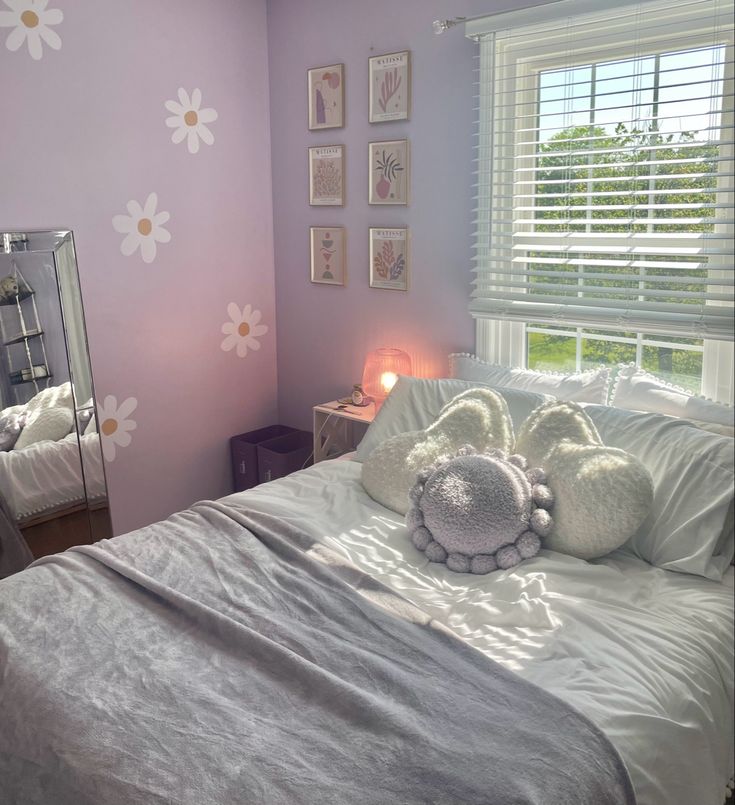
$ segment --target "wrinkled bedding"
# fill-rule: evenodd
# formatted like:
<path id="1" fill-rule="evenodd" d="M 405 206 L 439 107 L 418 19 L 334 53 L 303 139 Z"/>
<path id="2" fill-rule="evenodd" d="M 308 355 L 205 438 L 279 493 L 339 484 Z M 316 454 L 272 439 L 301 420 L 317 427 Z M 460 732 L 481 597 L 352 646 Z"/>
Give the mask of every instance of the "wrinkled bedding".
<path id="1" fill-rule="evenodd" d="M 280 480 L 224 499 L 284 517 L 401 595 L 474 648 L 571 704 L 598 725 L 618 749 L 632 778 L 639 805 L 721 805 L 733 770 L 733 567 L 721 583 L 690 575 L 661 570 L 621 550 L 592 563 L 544 550 L 516 568 L 476 578 L 450 572 L 445 566 L 430 563 L 412 546 L 401 518 L 368 498 L 359 481 L 361 465 L 350 461 L 330 461 Z"/>
<path id="2" fill-rule="evenodd" d="M 14 517 L 20 520 L 56 511 L 85 500 L 85 481 L 87 499 L 91 502 L 105 497 L 106 491 L 99 440 L 97 433 L 83 436 L 78 440 L 75 432 L 58 441 L 42 441 L 20 450 L 0 452 L 0 488 Z M 84 476 L 80 462 L 80 443 L 84 462 Z"/>
<path id="3" fill-rule="evenodd" d="M 43 559 L 0 585 L 0 798 L 7 805 L 287 804 L 456 803 L 492 805 L 635 805 L 625 765 L 603 733 L 574 708 L 482 655 L 291 522 L 250 512 L 231 499 L 228 504 L 207 502 L 132 534 Z"/>

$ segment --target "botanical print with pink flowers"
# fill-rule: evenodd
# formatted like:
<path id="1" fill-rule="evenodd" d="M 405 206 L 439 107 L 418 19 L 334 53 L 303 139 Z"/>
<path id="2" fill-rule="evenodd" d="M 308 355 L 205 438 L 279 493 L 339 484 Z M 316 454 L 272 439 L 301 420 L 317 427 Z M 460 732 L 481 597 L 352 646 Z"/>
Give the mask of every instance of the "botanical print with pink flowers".
<path id="1" fill-rule="evenodd" d="M 369 203 L 387 205 L 408 205 L 409 169 L 409 140 L 399 140 L 397 141 L 373 142 L 369 143 Z"/>
<path id="2" fill-rule="evenodd" d="M 369 60 L 370 89 L 369 106 L 369 119 L 370 123 L 404 120 L 409 119 L 410 93 L 410 51 L 373 56 Z"/>
<path id="3" fill-rule="evenodd" d="M 408 290 L 408 230 L 404 228 L 370 228 L 370 287 L 398 290 Z"/>

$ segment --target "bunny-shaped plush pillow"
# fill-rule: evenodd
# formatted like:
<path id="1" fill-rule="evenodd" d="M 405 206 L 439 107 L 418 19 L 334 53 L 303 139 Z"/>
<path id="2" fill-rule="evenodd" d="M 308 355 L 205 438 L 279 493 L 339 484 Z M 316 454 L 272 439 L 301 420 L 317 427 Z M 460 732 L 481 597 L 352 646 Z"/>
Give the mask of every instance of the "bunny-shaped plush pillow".
<path id="1" fill-rule="evenodd" d="M 653 500 L 653 484 L 650 474 L 637 458 L 623 450 L 604 446 L 592 421 L 578 404 L 571 402 L 555 401 L 539 406 L 524 422 L 517 435 L 516 450 L 527 458 L 530 463 L 544 467 L 555 502 L 553 513 L 553 527 L 544 540 L 544 547 L 584 559 L 602 556 L 618 548 L 636 532 L 650 511 Z"/>
<path id="2" fill-rule="evenodd" d="M 468 444 L 481 453 L 495 448 L 509 453 L 513 444 L 513 433 L 511 420 L 507 405 L 502 396 L 488 389 L 478 388 L 469 390 L 454 398 L 444 406 L 435 422 L 425 430 L 408 432 L 391 437 L 377 447 L 362 465 L 362 482 L 366 491 L 373 499 L 394 511 L 405 515 L 409 508 L 409 493 L 419 471 L 433 464 L 441 457 L 454 454 L 463 446 Z"/>

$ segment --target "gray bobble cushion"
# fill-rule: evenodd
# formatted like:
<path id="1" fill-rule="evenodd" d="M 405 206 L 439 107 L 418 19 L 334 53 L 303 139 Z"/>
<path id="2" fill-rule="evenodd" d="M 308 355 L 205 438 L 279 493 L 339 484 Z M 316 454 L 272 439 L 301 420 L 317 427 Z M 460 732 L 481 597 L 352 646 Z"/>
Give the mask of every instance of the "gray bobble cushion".
<path id="1" fill-rule="evenodd" d="M 543 547 L 583 559 L 598 558 L 618 548 L 637 532 L 651 509 L 653 501 L 653 482 L 648 471 L 636 457 L 622 450 L 603 445 L 594 423 L 579 405 L 572 402 L 555 401 L 538 407 L 522 425 L 516 439 L 516 451 L 523 454 L 531 463 L 543 465 L 548 477 L 548 485 L 555 500 L 553 525 Z"/>
<path id="2" fill-rule="evenodd" d="M 416 483 L 410 493 L 411 505 L 406 520 L 414 546 L 425 553 L 431 562 L 445 562 L 451 571 L 485 574 L 498 569 L 508 569 L 535 555 L 540 549 L 541 539 L 550 533 L 553 522 L 548 510 L 553 504 L 553 497 L 545 482 L 545 472 L 539 468 L 529 469 L 526 459 L 520 455 L 507 456 L 503 451 L 494 450 L 481 455 L 469 446 L 459 449 L 457 456 L 442 459 L 418 474 Z"/>
<path id="3" fill-rule="evenodd" d="M 374 449 L 362 465 L 362 483 L 368 495 L 384 506 L 405 515 L 409 508 L 409 493 L 416 480 L 417 473 L 443 457 L 456 454 L 460 447 L 469 443 L 480 453 L 497 448 L 509 453 L 513 443 L 513 429 L 507 405 L 502 396 L 491 390 L 477 388 L 460 394 L 445 405 L 435 422 L 424 430 L 404 433 L 388 438 Z"/>

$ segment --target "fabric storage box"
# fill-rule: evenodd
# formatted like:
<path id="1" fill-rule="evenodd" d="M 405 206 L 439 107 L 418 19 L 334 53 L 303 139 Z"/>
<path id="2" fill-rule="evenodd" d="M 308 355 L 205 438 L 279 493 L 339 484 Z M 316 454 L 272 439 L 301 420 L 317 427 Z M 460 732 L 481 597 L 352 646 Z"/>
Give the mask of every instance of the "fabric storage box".
<path id="1" fill-rule="evenodd" d="M 296 432 L 296 428 L 280 425 L 274 425 L 230 437 L 230 446 L 233 476 L 234 491 L 239 492 L 250 488 L 259 484 L 258 458 L 257 445 L 263 442 L 287 435 Z"/>
<path id="2" fill-rule="evenodd" d="M 283 477 L 312 463 L 313 437 L 311 432 L 293 429 L 289 433 L 260 443 L 257 447 L 258 457 L 258 475 L 261 483 Z"/>

